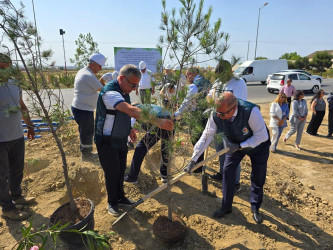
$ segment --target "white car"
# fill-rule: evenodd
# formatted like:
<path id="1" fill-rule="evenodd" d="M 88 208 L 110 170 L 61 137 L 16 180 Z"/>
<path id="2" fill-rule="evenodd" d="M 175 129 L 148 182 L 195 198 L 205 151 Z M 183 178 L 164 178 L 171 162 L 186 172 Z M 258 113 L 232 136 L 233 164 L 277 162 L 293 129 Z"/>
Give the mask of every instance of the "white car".
<path id="1" fill-rule="evenodd" d="M 274 73 L 270 78 L 270 80 L 266 88 L 269 93 L 273 93 L 276 91 L 280 91 L 283 85 L 287 84 L 287 80 L 290 78 L 293 80 L 292 83 L 296 90 L 313 91 L 311 92 L 315 93 L 321 88 L 321 84 L 318 80 L 310 78 L 309 76 L 303 73 L 297 72 L 282 72 L 278 73 Z"/>
<path id="2" fill-rule="evenodd" d="M 323 80 L 322 76 L 317 75 L 313 75 L 310 73 L 304 70 L 298 69 L 290 69 L 286 70 L 282 70 L 278 72 L 298 72 L 303 73 L 312 78 L 313 79 L 318 80 L 321 84 L 323 81 Z M 270 77 L 273 75 L 268 75 L 267 80 L 266 79 L 267 84 L 269 83 L 270 79 Z"/>

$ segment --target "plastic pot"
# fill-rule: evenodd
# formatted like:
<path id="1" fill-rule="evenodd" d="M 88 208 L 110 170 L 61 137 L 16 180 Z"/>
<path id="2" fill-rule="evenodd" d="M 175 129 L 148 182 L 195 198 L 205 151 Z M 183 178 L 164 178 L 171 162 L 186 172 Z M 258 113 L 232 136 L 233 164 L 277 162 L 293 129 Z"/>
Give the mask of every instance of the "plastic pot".
<path id="1" fill-rule="evenodd" d="M 91 208 L 87 216 L 79 222 L 73 225 L 71 225 L 61 230 L 62 231 L 59 235 L 62 241 L 63 241 L 68 244 L 69 248 L 72 249 L 77 249 L 82 247 L 86 244 L 87 238 L 86 240 L 86 236 L 76 233 L 72 232 L 66 232 L 65 230 L 71 229 L 75 229 L 80 231 L 93 230 L 94 230 L 94 211 L 95 207 L 93 202 L 91 200 L 87 199 L 90 202 Z M 52 225 L 56 224 L 57 222 L 55 218 L 55 217 L 59 212 L 61 210 L 65 208 L 66 207 L 70 206 L 69 202 L 68 202 L 59 207 L 51 216 L 50 219 Z"/>

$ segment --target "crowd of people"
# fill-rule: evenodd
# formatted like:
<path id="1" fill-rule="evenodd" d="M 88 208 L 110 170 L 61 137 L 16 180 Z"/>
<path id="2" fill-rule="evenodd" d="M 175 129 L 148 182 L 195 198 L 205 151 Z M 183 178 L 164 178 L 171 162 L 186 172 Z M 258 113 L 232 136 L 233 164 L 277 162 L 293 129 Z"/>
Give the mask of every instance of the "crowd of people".
<path id="1" fill-rule="evenodd" d="M 193 153 L 190 161 L 183 169 L 189 173 L 202 171 L 193 167 L 204 159 L 204 152 L 213 140 L 217 152 L 227 147 L 227 153 L 219 157 L 220 169 L 209 178 L 222 183 L 223 197 L 221 207 L 213 213 L 213 217 L 220 218 L 232 212 L 233 197 L 240 189 L 241 160 L 247 155 L 252 162 L 250 202 L 254 221 L 259 224 L 263 221 L 260 209 L 262 202 L 269 152 L 276 153 L 278 143 L 283 131 L 289 124 L 290 128 L 283 139 L 284 143 L 296 132 L 295 148 L 301 150 L 300 144 L 308 114 L 308 110 L 303 91 L 296 90 L 290 78 L 270 106 L 270 120 L 271 136 L 258 105 L 247 101 L 247 85 L 243 79 L 233 75 L 229 61 L 221 60 L 215 69 L 216 80 L 212 85 L 197 67 L 188 67 L 184 76 L 178 66 L 166 65 L 159 92 L 161 105 L 151 104 L 151 96 L 155 94 L 154 77 L 143 60 L 138 66 L 130 64 L 124 66 L 117 72 L 104 74 L 99 80 L 96 75 L 105 64 L 106 58 L 98 52 L 90 57 L 88 65 L 77 72 L 74 84 L 74 96 L 71 109 L 78 127 L 82 160 L 89 161 L 98 158 L 104 173 L 109 215 L 120 216 L 119 206 L 131 206 L 135 203 L 124 193 L 124 182 L 137 183 L 142 163 L 149 149 L 161 139 L 161 158 L 160 173 L 162 182 L 166 182 L 168 177 L 167 167 L 169 156 L 168 142 L 174 133 L 174 123 L 179 121 L 187 112 L 197 117 L 195 122 L 189 123 L 189 136 L 193 146 Z M 24 159 L 24 143 L 21 122 L 22 117 L 28 126 L 28 138 L 34 139 L 33 125 L 26 106 L 23 101 L 21 89 L 9 81 L 0 85 L 0 115 L 9 104 L 21 107 L 16 113 L 8 116 L 1 115 L 0 124 L 0 154 L 1 158 L 0 169 L 0 204 L 2 208 L 2 216 L 14 220 L 24 220 L 29 215 L 15 208 L 15 204 L 31 204 L 35 198 L 23 197 L 20 187 L 23 175 Z M 306 131 L 310 135 L 316 136 L 325 114 L 326 106 L 324 90 L 319 90 L 310 101 L 312 116 Z M 129 172 L 125 175 L 128 150 L 128 142 L 134 143 L 138 137 L 133 127 L 136 122 L 151 125 L 143 137 L 136 145 Z M 332 137 L 333 127 L 333 92 L 328 97 L 329 116 L 328 137 Z M 172 106 L 180 90 L 185 92 L 183 100 L 176 108 Z M 132 104 L 129 95 L 133 90 L 139 96 L 141 104 Z M 9 57 L 0 57 L 7 59 L 0 65 L 3 69 L 12 65 Z M 93 141 L 96 145 L 97 153 L 93 152 Z M 223 75 L 223 81 L 219 76 Z M 8 124 L 12 124 L 8 130 Z"/>

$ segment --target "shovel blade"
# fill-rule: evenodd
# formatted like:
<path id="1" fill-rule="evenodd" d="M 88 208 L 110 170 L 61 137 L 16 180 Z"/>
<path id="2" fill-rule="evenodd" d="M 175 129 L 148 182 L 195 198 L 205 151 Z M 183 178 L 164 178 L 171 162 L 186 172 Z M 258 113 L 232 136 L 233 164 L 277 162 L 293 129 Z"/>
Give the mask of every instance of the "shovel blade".
<path id="1" fill-rule="evenodd" d="M 125 212 L 117 218 L 117 220 L 112 223 L 112 227 L 114 225 L 122 219 L 128 212 L 127 210 L 126 212 Z"/>

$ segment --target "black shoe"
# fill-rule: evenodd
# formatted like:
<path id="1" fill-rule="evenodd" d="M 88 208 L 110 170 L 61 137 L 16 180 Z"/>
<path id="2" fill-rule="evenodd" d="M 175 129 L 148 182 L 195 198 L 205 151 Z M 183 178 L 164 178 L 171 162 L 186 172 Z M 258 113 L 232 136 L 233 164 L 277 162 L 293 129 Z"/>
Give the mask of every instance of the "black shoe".
<path id="1" fill-rule="evenodd" d="M 241 191 L 241 187 L 240 183 L 236 184 L 235 185 L 234 193 L 239 193 Z"/>
<path id="2" fill-rule="evenodd" d="M 117 205 L 113 205 L 113 206 L 110 204 L 108 204 L 108 213 L 111 214 L 111 215 L 116 217 L 120 216 L 120 213 Z"/>
<path id="3" fill-rule="evenodd" d="M 209 175 L 209 177 L 211 180 L 218 181 L 222 181 L 222 176 L 223 178 L 222 174 L 218 173 L 217 173 L 213 175 Z"/>
<path id="4" fill-rule="evenodd" d="M 87 152 L 82 152 L 82 153 L 81 157 L 82 161 L 92 161 L 98 158 L 98 154 L 97 153 Z"/>
<path id="5" fill-rule="evenodd" d="M 138 183 L 137 179 L 132 178 L 130 175 L 126 175 L 125 177 L 124 175 L 124 181 L 127 182 L 137 185 Z"/>
<path id="6" fill-rule="evenodd" d="M 135 202 L 132 200 L 125 197 L 123 199 L 119 200 L 118 201 L 118 205 L 121 206 L 125 206 L 129 207 L 133 205 Z"/>
<path id="7" fill-rule="evenodd" d="M 228 210 L 224 209 L 225 208 L 221 208 L 217 210 L 216 210 L 213 215 L 214 218 L 221 218 L 226 214 L 230 214 L 232 211 L 232 209 Z"/>
<path id="8" fill-rule="evenodd" d="M 257 224 L 261 224 L 263 221 L 263 219 L 261 215 L 257 209 L 252 209 L 253 218 Z"/>
<path id="9" fill-rule="evenodd" d="M 168 177 L 164 175 L 161 175 L 161 179 L 162 183 L 167 183 L 168 179 Z"/>

